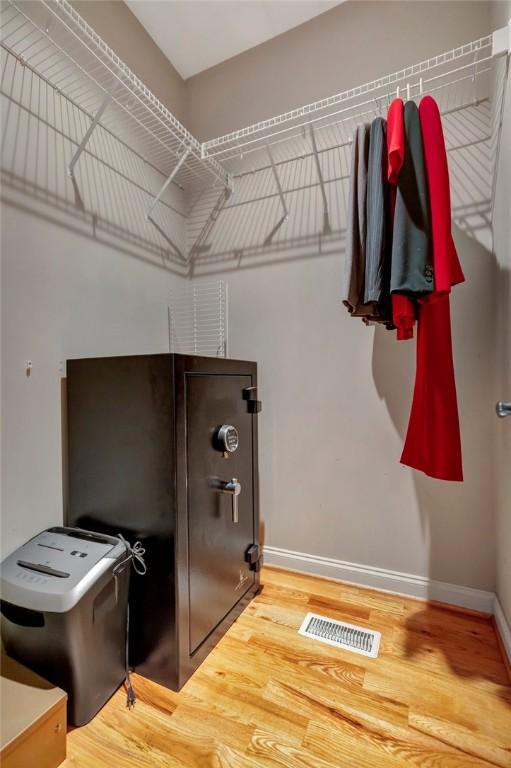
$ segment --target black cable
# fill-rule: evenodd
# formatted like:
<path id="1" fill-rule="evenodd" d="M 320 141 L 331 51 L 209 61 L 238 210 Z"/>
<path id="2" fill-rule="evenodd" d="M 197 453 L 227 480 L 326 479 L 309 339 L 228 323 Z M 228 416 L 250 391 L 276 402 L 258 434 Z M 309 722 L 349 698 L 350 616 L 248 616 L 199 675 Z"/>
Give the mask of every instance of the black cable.
<path id="1" fill-rule="evenodd" d="M 125 672 L 126 670 L 125 684 L 127 696 L 127 700 L 126 705 L 129 710 L 133 709 L 135 705 L 137 697 L 132 684 L 129 666 L 129 628 L 130 616 L 129 601 L 127 605 L 126 622 L 126 636 L 125 659 Z"/>
<path id="2" fill-rule="evenodd" d="M 120 533 L 118 537 L 124 545 L 128 554 L 127 557 L 115 566 L 113 573 L 116 580 L 116 591 L 117 589 L 117 577 L 124 564 L 130 561 L 133 568 L 138 575 L 145 575 L 147 571 L 147 567 L 144 560 L 145 550 L 139 540 L 132 547 Z M 129 667 L 129 639 L 130 613 L 129 602 L 128 600 L 126 614 L 126 630 L 125 653 L 125 686 L 127 694 L 127 705 L 128 709 L 133 709 L 137 699 L 131 680 L 131 671 Z"/>

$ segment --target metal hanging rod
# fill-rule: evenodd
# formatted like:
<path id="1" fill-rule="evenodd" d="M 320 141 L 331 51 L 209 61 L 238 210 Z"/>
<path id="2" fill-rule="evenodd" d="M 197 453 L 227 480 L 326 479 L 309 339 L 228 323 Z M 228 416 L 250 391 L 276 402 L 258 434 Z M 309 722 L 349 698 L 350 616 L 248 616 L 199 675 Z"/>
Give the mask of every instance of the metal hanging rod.
<path id="1" fill-rule="evenodd" d="M 450 109 L 446 109 L 441 112 L 443 117 L 468 109 L 472 107 L 476 108 L 490 100 L 487 96 L 460 103 L 460 104 Z M 351 146 L 353 140 L 350 135 L 348 138 L 332 143 L 328 142 L 320 148 L 316 147 L 316 152 L 318 156 Z M 294 154 L 274 162 L 274 166 L 278 169 L 281 166 L 314 157 L 315 151 L 308 149 L 302 153 Z M 327 129 L 340 128 L 344 122 L 352 121 L 353 117 L 347 117 L 336 121 L 316 127 L 310 124 L 309 129 L 314 131 L 314 136 Z M 233 175 L 233 180 L 271 169 L 271 164 L 258 164 L 256 166 Z M 292 139 L 303 138 L 303 129 L 301 128 L 299 133 L 291 137 L 282 138 L 272 143 L 272 147 L 282 143 L 290 143 Z M 374 108 L 356 115 L 359 119 L 368 118 L 374 115 Z M 260 151 L 260 147 L 255 147 L 244 152 L 244 156 Z M 448 153 L 463 148 L 464 145 L 447 147 Z M 236 154 L 227 159 L 234 159 L 240 155 Z M 483 140 L 489 140 L 488 136 Z M 431 93 L 435 91 L 427 91 Z"/>
<path id="2" fill-rule="evenodd" d="M 393 95 L 386 94 L 386 105 L 380 105 L 374 97 L 359 103 L 355 106 L 348 106 L 325 115 L 316 117 L 304 124 L 288 126 L 272 133 L 271 141 L 266 140 L 266 147 L 270 142 L 271 146 L 300 137 L 307 128 L 314 127 L 316 132 L 350 121 L 358 121 L 379 112 L 384 106 L 388 106 Z M 466 81 L 474 81 L 484 73 L 491 71 L 490 66 L 479 71 L 475 74 L 471 74 L 451 80 L 436 87 L 424 89 L 424 84 L 436 81 L 436 77 L 422 83 L 408 84 L 406 89 L 412 99 L 411 89 L 417 89 L 417 93 L 412 97 L 436 93 L 442 90 Z M 255 138 L 247 141 L 240 152 L 240 147 L 233 152 L 233 147 L 229 148 L 231 154 L 222 158 L 223 162 L 261 150 L 261 138 Z M 346 116 L 327 123 L 323 122 L 327 119 L 345 114 Z M 490 57 L 477 63 L 481 64 L 492 59 Z M 400 96 L 398 87 L 395 94 L 396 98 Z M 362 111 L 358 111 L 363 107 L 371 107 Z M 465 67 L 474 68 L 472 63 Z M 290 135 L 291 130 L 296 132 Z"/>

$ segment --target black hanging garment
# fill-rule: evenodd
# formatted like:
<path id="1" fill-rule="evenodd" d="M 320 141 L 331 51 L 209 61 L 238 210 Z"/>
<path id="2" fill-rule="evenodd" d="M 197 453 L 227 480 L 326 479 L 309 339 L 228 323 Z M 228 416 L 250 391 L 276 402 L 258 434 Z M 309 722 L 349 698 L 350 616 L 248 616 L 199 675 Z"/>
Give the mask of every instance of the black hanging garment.
<path id="1" fill-rule="evenodd" d="M 427 180 L 419 115 L 415 102 L 409 100 L 404 107 L 405 148 L 403 164 L 398 177 L 393 229 L 391 280 L 391 292 L 403 294 L 415 300 L 434 291 L 430 217 Z"/>
<path id="2" fill-rule="evenodd" d="M 370 127 L 368 123 L 358 126 L 353 138 L 350 179 L 350 192 L 346 233 L 346 240 L 345 263 L 343 293 L 343 303 L 353 316 L 363 317 L 372 314 L 373 306 L 364 304 L 364 291 L 366 256 L 366 204 L 369 149 L 369 139 Z"/>
<path id="3" fill-rule="evenodd" d="M 364 296 L 364 303 L 373 306 L 372 316 L 368 319 L 384 323 L 392 329 L 392 312 L 390 296 L 391 254 L 391 237 L 389 185 L 387 179 L 387 152 L 386 121 L 379 117 L 372 122 L 370 132 L 366 210 L 366 254 Z"/>

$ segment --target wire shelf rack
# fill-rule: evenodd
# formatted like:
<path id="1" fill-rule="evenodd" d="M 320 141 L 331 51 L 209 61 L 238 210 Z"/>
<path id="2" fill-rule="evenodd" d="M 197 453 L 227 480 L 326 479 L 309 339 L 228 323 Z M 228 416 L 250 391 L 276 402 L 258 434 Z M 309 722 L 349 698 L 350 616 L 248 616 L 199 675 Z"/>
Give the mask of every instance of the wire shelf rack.
<path id="1" fill-rule="evenodd" d="M 202 158 L 202 146 L 175 117 L 119 58 L 66 0 L 3 0 L 0 15 L 1 41 L 2 48 L 16 57 L 23 66 L 30 68 L 88 115 L 93 129 L 98 123 L 138 151 L 144 159 L 168 177 L 174 172 L 172 180 L 183 188 L 216 180 L 227 184 L 227 175 L 215 158 Z"/>
<path id="2" fill-rule="evenodd" d="M 227 284 L 221 280 L 212 282 L 201 282 L 197 284 L 189 284 L 172 293 L 169 308 L 169 329 L 170 351 L 174 353 L 190 354 L 217 357 L 227 357 L 228 325 L 228 297 Z"/>
<path id="3" fill-rule="evenodd" d="M 285 252 L 300 249 L 305 253 L 337 251 L 346 225 L 347 191 L 352 137 L 357 125 L 385 115 L 392 98 L 420 100 L 423 95 L 432 94 L 438 103 L 442 115 L 451 172 L 452 195 L 458 224 L 467 229 L 476 230 L 472 220 L 491 218 L 492 183 L 500 138 L 500 118 L 505 83 L 508 72 L 507 57 L 511 48 L 511 25 L 491 34 L 375 80 L 205 142 L 203 146 L 203 155 L 217 158 L 232 176 L 232 195 L 208 194 L 212 202 L 209 217 L 201 216 L 201 211 L 193 212 L 187 225 L 188 251 L 193 262 L 209 271 L 230 264 L 232 268 L 255 263 L 272 250 L 280 260 Z"/>
<path id="4" fill-rule="evenodd" d="M 433 94 L 445 111 L 461 108 L 468 103 L 477 103 L 482 86 L 497 56 L 508 52 L 508 31 L 504 29 L 372 81 L 210 140 L 203 143 L 203 156 L 217 159 L 234 174 L 248 170 L 252 171 L 271 167 L 273 163 L 290 161 L 348 145 L 355 127 L 362 121 L 368 121 L 385 111 L 393 98 L 418 99 L 426 94 Z"/>
<path id="5" fill-rule="evenodd" d="M 346 189 L 351 139 L 356 125 L 384 113 L 394 96 L 417 100 L 426 93 L 434 95 L 442 112 L 451 166 L 451 177 L 461 190 L 457 210 L 473 211 L 490 197 L 491 179 L 481 172 L 474 182 L 473 153 L 494 172 L 500 137 L 499 117 L 507 60 L 501 65 L 510 50 L 511 26 L 385 76 L 202 143 L 193 136 L 92 29 L 67 0 L 4 0 L 0 3 L 1 93 L 7 104 L 2 151 L 2 177 L 58 204 L 90 215 L 95 236 L 98 228 L 120 237 L 184 273 L 192 275 L 196 262 L 220 263 L 226 254 L 236 262 L 245 254 L 301 246 L 313 251 L 329 241 L 336 248 L 345 226 Z M 47 156 L 45 174 L 34 154 L 42 149 Z M 499 82 L 500 95 L 495 93 L 495 82 Z"/>

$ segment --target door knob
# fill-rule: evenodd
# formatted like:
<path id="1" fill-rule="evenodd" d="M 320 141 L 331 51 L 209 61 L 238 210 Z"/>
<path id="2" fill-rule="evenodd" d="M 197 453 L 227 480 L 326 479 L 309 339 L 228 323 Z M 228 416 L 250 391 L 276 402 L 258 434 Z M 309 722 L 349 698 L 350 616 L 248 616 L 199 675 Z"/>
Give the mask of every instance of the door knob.
<path id="1" fill-rule="evenodd" d="M 233 478 L 229 481 L 221 481 L 220 487 L 222 492 L 230 494 L 232 497 L 232 522 L 237 524 L 239 520 L 238 509 L 238 497 L 241 492 L 241 485 L 236 478 Z"/>
<path id="2" fill-rule="evenodd" d="M 511 416 L 511 402 L 498 401 L 496 405 L 496 412 L 499 417 L 503 418 L 507 416 Z"/>

